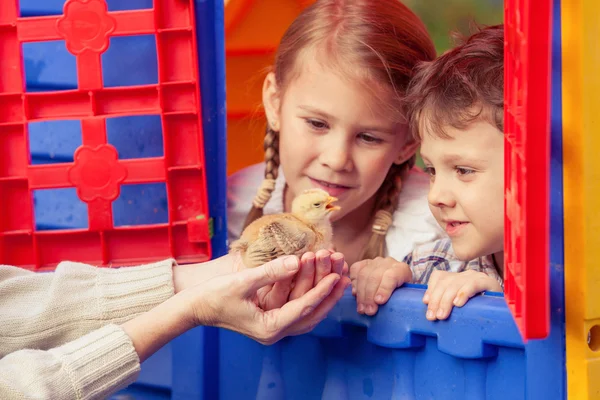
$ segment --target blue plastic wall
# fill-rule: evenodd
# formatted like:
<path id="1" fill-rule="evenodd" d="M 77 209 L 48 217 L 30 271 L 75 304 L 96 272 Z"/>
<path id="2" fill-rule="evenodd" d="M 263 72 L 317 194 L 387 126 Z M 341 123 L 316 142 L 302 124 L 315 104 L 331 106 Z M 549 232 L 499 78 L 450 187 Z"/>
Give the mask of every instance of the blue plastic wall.
<path id="1" fill-rule="evenodd" d="M 424 318 L 423 288 L 418 286 L 405 287 L 396 291 L 389 302 L 373 317 L 358 316 L 353 296 L 347 293 L 327 319 L 310 334 L 284 339 L 275 345 L 266 347 L 233 332 L 208 328 L 198 328 L 173 341 L 145 363 L 139 380 L 125 391 L 139 399 L 307 399 L 565 399 L 563 248 L 560 32 L 560 2 L 555 0 L 552 123 L 551 245 L 552 327 L 550 338 L 523 344 L 502 297 L 488 295 L 476 297 L 463 308 L 455 310 L 448 321 L 431 323 Z M 210 213 L 214 221 L 213 249 L 215 257 L 226 253 L 226 141 L 223 2 L 218 0 L 196 0 L 196 13 Z M 156 82 L 155 44 L 147 36 L 114 41 L 102 59 L 106 69 L 104 79 L 109 86 Z M 23 46 L 28 91 L 72 89 L 76 86 L 74 59 L 60 42 Z M 144 157 L 163 154 L 160 126 L 149 116 L 144 118 L 119 119 L 109 122 L 109 139 L 118 149 L 121 157 Z M 78 123 L 67 122 L 30 125 L 32 163 L 68 162 L 81 141 Z M 36 192 L 36 220 L 39 230 L 87 226 L 85 206 L 67 189 L 61 192 Z M 166 219 L 166 200 L 159 185 L 125 190 L 122 205 L 115 204 L 115 223 L 151 223 L 147 215 Z M 60 14 L 63 0 L 21 0 L 23 16 Z M 107 0 L 110 10 L 151 7 L 151 0 Z"/>
<path id="2" fill-rule="evenodd" d="M 309 335 L 285 339 L 272 346 L 262 346 L 238 334 L 223 331 L 221 335 L 221 360 L 220 399 L 422 399 L 474 400 L 493 399 L 563 399 L 561 349 L 551 340 L 524 345 L 503 298 L 485 295 L 472 299 L 467 307 L 455 310 L 448 321 L 432 323 L 424 319 L 425 307 L 422 302 L 423 288 L 411 286 L 396 291 L 388 303 L 373 317 L 358 316 L 353 295 L 347 293 L 324 323 Z"/>
<path id="3" fill-rule="evenodd" d="M 422 302 L 423 288 L 412 286 L 396 291 L 388 303 L 374 317 L 358 316 L 353 296 L 348 292 L 327 320 L 310 335 L 286 339 L 272 347 L 259 346 L 232 333 L 223 334 L 221 350 L 221 399 L 439 399 L 524 399 L 525 385 L 525 351 L 516 327 L 502 297 L 484 296 L 473 299 L 469 307 L 454 311 L 450 321 L 431 323 L 424 318 L 425 306 Z"/>
<path id="4" fill-rule="evenodd" d="M 428 322 L 425 318 L 425 307 L 422 302 L 423 288 L 413 286 L 400 288 L 374 318 L 356 314 L 356 302 L 348 292 L 325 322 L 309 335 L 285 339 L 270 347 L 262 346 L 236 333 L 222 331 L 220 341 L 220 400 L 258 399 L 263 400 L 288 399 L 308 400 L 317 399 L 457 399 L 474 400 L 493 399 L 530 400 L 565 399 L 564 308 L 562 178 L 562 146 L 560 1 L 554 1 L 554 12 L 552 93 L 551 236 L 551 333 L 547 339 L 523 343 L 503 298 L 484 295 L 473 299 L 463 308 L 454 310 L 449 321 Z"/>

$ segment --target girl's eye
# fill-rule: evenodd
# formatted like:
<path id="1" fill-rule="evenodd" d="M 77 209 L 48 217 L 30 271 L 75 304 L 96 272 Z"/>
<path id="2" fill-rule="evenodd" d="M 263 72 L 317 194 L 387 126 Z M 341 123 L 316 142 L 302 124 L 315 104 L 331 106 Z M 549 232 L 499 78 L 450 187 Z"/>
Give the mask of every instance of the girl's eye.
<path id="1" fill-rule="evenodd" d="M 317 130 L 321 130 L 329 128 L 328 127 L 327 123 L 322 121 L 311 119 L 306 119 L 306 123 L 308 124 L 310 128 Z"/>
<path id="2" fill-rule="evenodd" d="M 435 177 L 435 169 L 432 167 L 424 167 L 424 172 L 433 177 L 434 175 Z"/>
<path id="3" fill-rule="evenodd" d="M 371 144 L 378 144 L 382 142 L 383 142 L 383 140 L 371 135 L 362 133 L 358 135 L 359 139 L 366 143 Z"/>
<path id="4" fill-rule="evenodd" d="M 470 169 L 462 167 L 455 167 L 456 170 L 459 175 L 463 176 L 475 173 L 476 172 L 472 169 Z"/>

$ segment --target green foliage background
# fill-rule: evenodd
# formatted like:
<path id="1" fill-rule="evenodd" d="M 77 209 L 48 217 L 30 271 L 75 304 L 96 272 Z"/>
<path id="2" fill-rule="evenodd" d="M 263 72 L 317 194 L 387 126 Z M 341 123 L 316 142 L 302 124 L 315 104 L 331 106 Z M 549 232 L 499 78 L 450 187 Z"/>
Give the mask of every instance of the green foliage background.
<path id="1" fill-rule="evenodd" d="M 495 0 L 403 0 L 403 2 L 415 12 L 424 22 L 435 43 L 439 55 L 452 46 L 450 35 L 454 30 L 468 35 L 470 26 L 474 23 L 481 25 L 489 25 L 498 24 L 503 22 L 503 1 Z"/>

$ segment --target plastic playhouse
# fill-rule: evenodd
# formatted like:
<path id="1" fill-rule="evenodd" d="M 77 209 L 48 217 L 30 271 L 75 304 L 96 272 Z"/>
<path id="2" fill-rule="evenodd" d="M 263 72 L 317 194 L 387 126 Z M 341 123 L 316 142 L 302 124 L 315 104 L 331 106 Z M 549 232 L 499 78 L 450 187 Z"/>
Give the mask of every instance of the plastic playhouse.
<path id="1" fill-rule="evenodd" d="M 256 89 L 234 84 L 268 61 L 284 28 L 309 1 L 259 0 L 55 0 L 7 0 L 0 7 L 0 262 L 42 272 L 53 269 L 60 260 L 70 259 L 106 267 L 124 266 L 171 257 L 182 263 L 206 260 L 226 253 L 226 174 L 240 167 L 238 154 L 247 165 L 261 150 L 260 138 L 243 135 Z M 600 270 L 593 261 L 594 250 L 600 246 L 599 185 L 600 167 L 594 150 L 600 148 L 600 137 L 593 131 L 600 104 L 596 99 L 600 86 L 596 39 L 600 34 L 600 15 L 593 0 L 555 1 L 505 1 L 506 253 L 505 296 L 488 294 L 476 297 L 445 321 L 433 323 L 425 320 L 421 285 L 401 287 L 374 317 L 358 316 L 354 299 L 348 292 L 326 320 L 309 334 L 285 339 L 272 346 L 263 346 L 239 334 L 212 328 L 197 328 L 173 341 L 143 364 L 140 379 L 121 394 L 143 399 L 600 399 Z M 265 15 L 281 15 L 266 27 Z"/>

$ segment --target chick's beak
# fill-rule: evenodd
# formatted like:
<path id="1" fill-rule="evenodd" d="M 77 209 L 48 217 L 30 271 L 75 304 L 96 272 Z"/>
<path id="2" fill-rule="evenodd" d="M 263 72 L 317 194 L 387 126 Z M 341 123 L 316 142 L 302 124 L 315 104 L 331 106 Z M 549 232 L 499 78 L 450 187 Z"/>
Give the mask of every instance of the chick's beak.
<path id="1" fill-rule="evenodd" d="M 326 201 L 326 210 L 330 212 L 338 210 L 342 209 L 340 208 L 342 207 L 331 205 L 335 202 L 339 200 L 338 199 L 332 196 L 328 196 L 327 200 Z"/>

